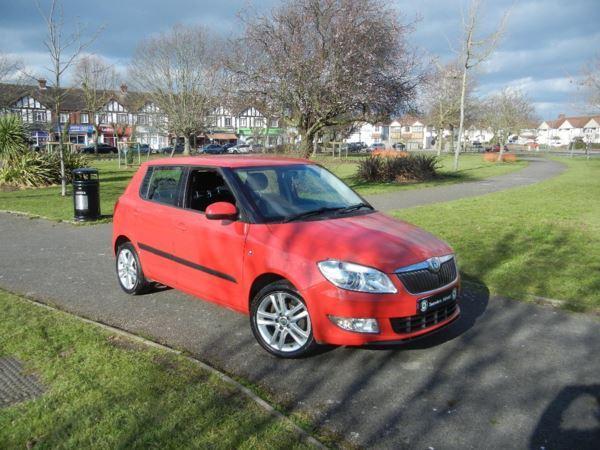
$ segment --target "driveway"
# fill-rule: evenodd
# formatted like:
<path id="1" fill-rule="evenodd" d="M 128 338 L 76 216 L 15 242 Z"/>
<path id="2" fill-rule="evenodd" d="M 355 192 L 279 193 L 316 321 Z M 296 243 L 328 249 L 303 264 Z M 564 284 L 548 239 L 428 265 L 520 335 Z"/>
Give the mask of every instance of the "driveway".
<path id="1" fill-rule="evenodd" d="M 566 169 L 565 165 L 559 162 L 540 157 L 522 157 L 529 162 L 528 166 L 515 172 L 488 178 L 479 181 L 459 183 L 428 188 L 401 191 L 364 197 L 379 210 L 386 211 L 454 200 L 461 198 L 472 197 L 495 192 L 515 187 L 530 185 L 558 175 Z"/>
<path id="2" fill-rule="evenodd" d="M 360 446 L 379 448 L 455 449 L 478 448 L 586 449 L 596 447 L 600 439 L 600 323 L 597 319 L 490 296 L 487 291 L 467 287 L 461 306 L 464 314 L 458 321 L 436 335 L 401 347 L 374 349 L 344 348 L 328 349 L 315 357 L 293 361 L 277 360 L 267 355 L 253 339 L 246 317 L 169 289 L 138 297 L 126 296 L 117 286 L 110 249 L 110 225 L 83 227 L 0 214 L 0 287 L 26 294 L 70 311 L 182 349 L 225 372 L 239 376 L 263 387 L 292 411 L 311 413 L 319 425 L 338 431 Z"/>

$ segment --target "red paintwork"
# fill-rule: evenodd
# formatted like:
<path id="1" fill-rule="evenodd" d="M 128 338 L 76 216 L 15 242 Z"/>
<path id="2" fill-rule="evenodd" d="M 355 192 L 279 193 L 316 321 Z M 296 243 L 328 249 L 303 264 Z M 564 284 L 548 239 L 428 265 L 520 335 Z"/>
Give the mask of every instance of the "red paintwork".
<path id="1" fill-rule="evenodd" d="M 119 200 L 115 210 L 113 226 L 113 249 L 119 237 L 125 237 L 136 246 L 145 275 L 149 278 L 240 312 L 248 314 L 251 288 L 256 279 L 264 274 L 276 274 L 289 280 L 298 290 L 306 301 L 312 321 L 315 339 L 319 342 L 340 345 L 360 345 L 377 341 L 397 341 L 432 332 L 458 317 L 459 310 L 445 322 L 422 331 L 409 334 L 397 334 L 392 330 L 389 318 L 417 315 L 417 296 L 408 293 L 396 276 L 389 275 L 398 290 L 398 294 L 373 294 L 348 291 L 335 287 L 322 276 L 316 265 L 318 261 L 333 258 L 373 267 L 391 275 L 398 268 L 453 252 L 448 245 L 421 229 L 378 212 L 350 217 L 282 224 L 251 224 L 238 221 L 209 220 L 201 213 L 142 200 L 138 196 L 139 186 L 147 165 L 181 164 L 228 167 L 260 166 L 311 163 L 296 159 L 215 156 L 156 160 L 142 165 Z M 361 334 L 342 330 L 328 321 L 329 314 L 344 317 L 374 317 L 379 320 L 380 334 Z M 172 261 L 139 249 L 140 242 L 199 265 L 227 274 L 235 279 L 235 283 Z"/>

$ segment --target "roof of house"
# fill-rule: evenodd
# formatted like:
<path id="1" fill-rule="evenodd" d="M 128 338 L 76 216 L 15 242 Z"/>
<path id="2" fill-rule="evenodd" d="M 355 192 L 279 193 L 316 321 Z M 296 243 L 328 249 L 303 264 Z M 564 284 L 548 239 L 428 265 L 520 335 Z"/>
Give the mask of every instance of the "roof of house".
<path id="1" fill-rule="evenodd" d="M 41 89 L 37 86 L 13 84 L 0 84 L 0 108 L 9 108 L 22 97 L 29 96 L 33 98 L 48 108 L 52 108 L 56 98 L 57 90 L 52 87 L 48 87 Z M 133 112 L 137 111 L 149 102 L 149 97 L 145 94 L 137 92 L 127 91 L 123 92 L 119 91 L 112 91 L 107 94 L 108 101 L 114 99 L 125 107 L 128 111 Z M 62 97 L 61 102 L 61 110 L 72 111 L 76 111 L 85 110 L 85 104 L 83 92 L 80 88 L 60 88 L 58 91 Z"/>
<path id="2" fill-rule="evenodd" d="M 574 116 L 568 117 L 562 116 L 554 120 L 547 120 L 542 122 L 540 125 L 540 128 L 543 123 L 546 123 L 550 129 L 557 129 L 561 127 L 564 123 L 568 121 L 571 126 L 575 128 L 582 128 L 592 119 L 600 120 L 600 116 L 596 115 L 588 115 L 586 116 Z"/>

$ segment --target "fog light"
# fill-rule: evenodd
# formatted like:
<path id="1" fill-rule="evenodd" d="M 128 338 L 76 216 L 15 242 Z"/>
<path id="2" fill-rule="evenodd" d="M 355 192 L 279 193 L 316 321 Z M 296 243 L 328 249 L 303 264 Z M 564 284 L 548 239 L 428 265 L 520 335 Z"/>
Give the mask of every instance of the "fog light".
<path id="1" fill-rule="evenodd" d="M 334 324 L 341 328 L 345 330 L 350 331 L 361 333 L 379 333 L 379 328 L 377 320 L 373 318 L 347 318 L 332 316 L 330 314 L 329 318 Z"/>

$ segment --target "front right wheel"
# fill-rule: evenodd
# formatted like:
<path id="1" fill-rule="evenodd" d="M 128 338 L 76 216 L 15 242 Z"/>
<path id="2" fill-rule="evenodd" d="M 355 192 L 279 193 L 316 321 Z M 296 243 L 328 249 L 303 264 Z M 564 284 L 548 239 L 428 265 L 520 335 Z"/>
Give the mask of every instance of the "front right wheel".
<path id="1" fill-rule="evenodd" d="M 308 309 L 302 297 L 292 285 L 284 281 L 279 281 L 270 284 L 260 290 L 251 303 L 250 320 L 253 333 L 260 345 L 271 354 L 283 358 L 295 358 L 307 355 L 316 349 L 318 345 L 314 339 L 312 329 L 312 323 Z"/>

